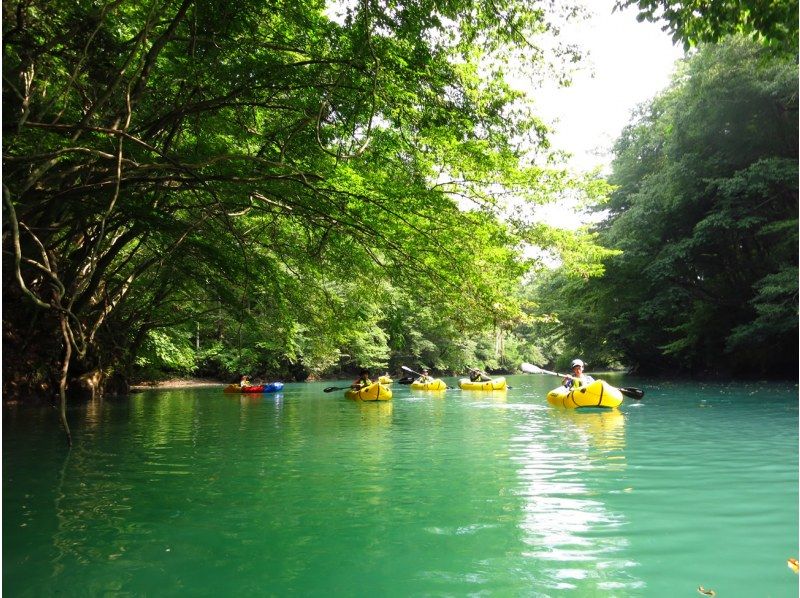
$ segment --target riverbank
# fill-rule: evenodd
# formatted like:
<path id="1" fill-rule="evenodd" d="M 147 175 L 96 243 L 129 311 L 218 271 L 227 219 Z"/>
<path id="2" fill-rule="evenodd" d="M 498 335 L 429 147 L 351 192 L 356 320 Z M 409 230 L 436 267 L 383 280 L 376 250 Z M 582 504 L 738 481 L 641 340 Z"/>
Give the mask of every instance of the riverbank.
<path id="1" fill-rule="evenodd" d="M 224 386 L 228 383 L 218 380 L 194 378 L 174 378 L 166 380 L 156 381 L 131 385 L 131 390 L 144 390 L 158 388 L 194 388 L 205 387 Z"/>

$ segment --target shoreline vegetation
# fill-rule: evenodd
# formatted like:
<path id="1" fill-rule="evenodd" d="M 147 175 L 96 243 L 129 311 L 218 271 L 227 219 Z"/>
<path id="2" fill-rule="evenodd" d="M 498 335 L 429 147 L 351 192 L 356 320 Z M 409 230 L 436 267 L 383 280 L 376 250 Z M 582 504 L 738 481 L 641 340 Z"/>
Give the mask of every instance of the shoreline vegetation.
<path id="1" fill-rule="evenodd" d="M 132 389 L 217 385 L 196 375 L 238 381 L 241 372 L 276 373 L 284 380 L 307 380 L 400 361 L 452 371 L 471 364 L 497 375 L 521 361 L 564 366 L 578 354 L 593 369 L 629 363 L 631 373 L 711 379 L 796 378 L 798 355 L 798 145 L 797 2 L 700 11 L 670 16 L 674 40 L 693 47 L 668 87 L 636 109 L 614 143 L 609 173 L 573 172 L 550 127 L 542 125 L 536 93 L 568 76 L 585 50 L 558 39 L 563 27 L 584 17 L 563 6 L 546 11 L 512 0 L 500 16 L 491 2 L 457 1 L 433 19 L 400 2 L 391 16 L 379 15 L 369 3 L 349 3 L 335 19 L 317 2 L 277 14 L 250 8 L 220 13 L 220 3 L 158 3 L 144 11 L 138 3 L 78 4 L 65 11 L 36 0 L 10 3 L 3 55 L 4 95 L 3 377 L 3 399 L 57 401 L 68 442 L 67 401 L 126 394 Z M 585 228 L 543 223 L 539 211 L 557 206 L 566 194 L 598 220 Z M 677 0 L 617 0 L 617 5 L 640 5 L 640 18 L 653 19 L 653 5 L 678 6 Z M 488 59 L 495 66 L 511 60 L 533 87 L 522 91 L 502 68 L 485 68 Z M 520 38 L 542 51 L 519 53 Z"/>

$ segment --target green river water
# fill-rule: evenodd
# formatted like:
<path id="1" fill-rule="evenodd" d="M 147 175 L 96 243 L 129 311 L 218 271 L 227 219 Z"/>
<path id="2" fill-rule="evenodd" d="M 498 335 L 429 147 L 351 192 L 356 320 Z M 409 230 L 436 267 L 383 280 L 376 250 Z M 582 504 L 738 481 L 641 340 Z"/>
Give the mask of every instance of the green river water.
<path id="1" fill-rule="evenodd" d="M 324 393 L 322 388 L 339 382 L 287 384 L 282 393 L 240 397 L 212 388 L 149 391 L 72 407 L 69 412 L 75 446 L 67 450 L 54 408 L 3 408 L 3 589 L 6 596 L 463 596 L 692 597 L 701 585 L 720 597 L 797 597 L 798 577 L 787 565 L 787 557 L 798 557 L 798 387 L 790 383 L 703 384 L 606 377 L 612 384 L 645 388 L 643 401 L 626 400 L 619 410 L 563 411 L 550 407 L 543 398 L 558 378 L 520 375 L 508 377 L 513 388 L 504 393 L 467 392 L 425 393 L 395 384 L 391 403 L 348 402 L 342 392 Z"/>

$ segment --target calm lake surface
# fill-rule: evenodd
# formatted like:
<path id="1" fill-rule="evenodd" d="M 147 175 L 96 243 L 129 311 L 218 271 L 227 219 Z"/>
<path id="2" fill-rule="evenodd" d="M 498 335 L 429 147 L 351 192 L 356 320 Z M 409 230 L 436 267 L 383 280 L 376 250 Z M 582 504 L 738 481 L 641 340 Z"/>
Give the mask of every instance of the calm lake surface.
<path id="1" fill-rule="evenodd" d="M 698 585 L 724 596 L 797 597 L 798 577 L 787 565 L 787 557 L 798 557 L 798 387 L 793 384 L 715 384 L 655 382 L 627 377 L 605 377 L 615 385 L 644 387 L 647 396 L 612 411 L 557 411 L 543 398 L 558 378 L 520 375 L 508 377 L 513 388 L 504 393 L 467 392 L 425 393 L 394 384 L 394 401 L 376 404 L 347 401 L 341 392 L 323 393 L 322 388 L 349 382 L 287 384 L 282 393 L 239 397 L 216 388 L 150 391 L 72 408 L 69 412 L 75 446 L 67 451 L 54 409 L 6 407 L 3 414 L 3 589 L 7 596 L 622 596 L 698 596 Z"/>

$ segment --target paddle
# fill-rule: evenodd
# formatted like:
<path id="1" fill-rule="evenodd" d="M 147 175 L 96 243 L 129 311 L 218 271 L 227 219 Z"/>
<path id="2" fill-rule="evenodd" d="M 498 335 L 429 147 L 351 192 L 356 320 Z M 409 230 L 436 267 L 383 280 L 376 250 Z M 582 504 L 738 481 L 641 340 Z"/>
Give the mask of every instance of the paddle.
<path id="1" fill-rule="evenodd" d="M 406 366 L 402 365 L 401 368 L 403 370 L 417 375 L 418 376 L 422 376 L 422 374 L 411 369 Z"/>
<path id="2" fill-rule="evenodd" d="M 331 387 L 327 387 L 323 389 L 323 392 L 328 393 L 339 390 L 350 390 L 352 386 L 341 387 L 337 387 L 333 386 Z"/>
<path id="3" fill-rule="evenodd" d="M 644 390 L 638 388 L 632 387 L 618 387 L 618 390 L 624 395 L 637 400 L 641 399 L 644 395 Z"/>
<path id="4" fill-rule="evenodd" d="M 522 363 L 520 367 L 521 370 L 526 373 L 537 374 L 548 374 L 565 378 L 575 379 L 570 375 L 558 373 L 546 370 L 529 363 Z M 618 388 L 618 390 L 624 395 L 637 400 L 641 399 L 644 395 L 644 391 L 642 389 L 632 387 Z"/>

